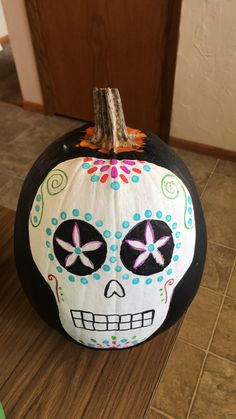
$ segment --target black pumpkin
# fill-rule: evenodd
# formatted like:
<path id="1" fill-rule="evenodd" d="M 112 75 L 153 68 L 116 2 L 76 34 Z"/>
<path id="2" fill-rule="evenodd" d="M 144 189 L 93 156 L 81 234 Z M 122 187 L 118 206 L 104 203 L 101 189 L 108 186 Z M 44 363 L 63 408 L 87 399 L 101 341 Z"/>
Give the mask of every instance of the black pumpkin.
<path id="1" fill-rule="evenodd" d="M 118 89 L 94 89 L 95 127 L 88 124 L 65 135 L 49 146 L 36 161 L 25 180 L 18 203 L 15 226 L 15 251 L 16 265 L 22 285 L 31 303 L 46 322 L 74 341 L 93 348 L 106 349 L 114 348 L 123 349 L 147 340 L 167 329 L 180 318 L 191 302 L 200 284 L 206 252 L 206 229 L 200 201 L 190 173 L 178 155 L 155 135 L 126 127 Z"/>

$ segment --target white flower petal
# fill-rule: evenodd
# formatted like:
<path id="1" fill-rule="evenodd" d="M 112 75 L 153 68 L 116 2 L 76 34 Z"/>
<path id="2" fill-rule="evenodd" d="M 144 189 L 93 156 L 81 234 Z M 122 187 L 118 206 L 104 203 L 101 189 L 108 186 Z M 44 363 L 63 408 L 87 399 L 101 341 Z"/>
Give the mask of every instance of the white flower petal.
<path id="1" fill-rule="evenodd" d="M 65 250 L 69 252 L 74 252 L 74 246 L 73 246 L 69 243 L 62 240 L 58 238 L 55 238 L 55 239 L 60 246 Z"/>
<path id="2" fill-rule="evenodd" d="M 157 249 L 157 251 L 152 253 L 152 255 L 155 259 L 158 264 L 162 266 L 164 265 L 165 261 L 164 257 Z"/>
<path id="3" fill-rule="evenodd" d="M 154 244 L 155 241 L 154 232 L 150 222 L 148 221 L 145 228 L 145 237 L 146 243 L 147 245 L 152 244 Z"/>
<path id="4" fill-rule="evenodd" d="M 96 250 L 102 246 L 102 242 L 100 241 L 93 241 L 89 242 L 82 246 L 81 249 L 83 251 L 92 251 Z"/>
<path id="5" fill-rule="evenodd" d="M 76 247 L 80 247 L 80 231 L 78 226 L 77 223 L 74 223 L 74 225 L 72 233 L 72 239 L 75 246 Z"/>
<path id="6" fill-rule="evenodd" d="M 157 241 L 155 244 L 156 245 L 156 249 L 157 249 L 163 246 L 169 241 L 170 237 L 171 236 L 164 236 L 162 237 L 158 240 Z"/>
<path id="7" fill-rule="evenodd" d="M 94 269 L 94 265 L 93 264 L 87 256 L 86 256 L 82 253 L 83 254 L 79 255 L 79 257 L 83 265 L 84 265 L 91 268 L 92 269 Z"/>
<path id="8" fill-rule="evenodd" d="M 137 258 L 133 266 L 134 269 L 136 269 L 142 265 L 146 260 L 148 257 L 150 253 L 146 251 L 142 253 L 137 257 Z"/>
<path id="9" fill-rule="evenodd" d="M 65 267 L 68 267 L 75 263 L 76 259 L 77 261 L 77 256 L 74 252 L 73 254 L 68 255 L 65 260 Z"/>
<path id="10" fill-rule="evenodd" d="M 126 240 L 127 243 L 133 248 L 137 250 L 146 250 L 146 245 L 142 242 L 135 240 Z"/>

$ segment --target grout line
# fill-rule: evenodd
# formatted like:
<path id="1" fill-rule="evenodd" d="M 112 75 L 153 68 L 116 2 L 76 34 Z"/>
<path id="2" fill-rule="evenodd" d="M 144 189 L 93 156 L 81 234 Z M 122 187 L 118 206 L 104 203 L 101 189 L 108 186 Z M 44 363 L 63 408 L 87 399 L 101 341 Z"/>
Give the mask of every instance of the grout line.
<path id="1" fill-rule="evenodd" d="M 206 291 L 212 292 L 212 294 L 223 297 L 225 294 L 224 295 L 225 291 L 219 292 L 208 287 L 204 285 L 200 285 L 200 288 L 203 289 L 208 290 Z M 232 300 L 236 300 L 236 297 L 230 296 L 231 295 L 226 295 L 226 297 Z"/>
<path id="2" fill-rule="evenodd" d="M 206 349 L 203 348 L 186 340 L 185 338 L 179 337 L 178 336 L 178 340 L 183 342 L 194 348 L 203 351 L 201 352 L 206 352 Z M 236 366 L 236 362 L 233 361 L 229 359 L 215 353 L 209 350 L 208 353 L 210 355 L 212 355 L 220 359 L 228 362 L 235 366 Z"/>
<path id="3" fill-rule="evenodd" d="M 147 415 L 151 407 L 152 408 L 158 411 L 158 409 L 153 407 L 152 404 L 156 395 L 157 395 L 158 391 L 159 384 L 161 383 L 163 376 L 165 368 L 174 349 L 177 344 L 177 337 L 173 339 L 170 340 L 174 342 L 170 352 L 169 353 L 168 359 L 164 362 L 164 367 L 160 377 L 159 381 L 155 387 L 154 391 L 153 392 L 151 398 L 150 396 L 150 401 L 149 406 L 150 406 L 149 410 L 145 412 L 145 414 L 144 419 L 146 419 L 148 418 Z M 180 322 L 180 324 L 178 328 L 177 333 L 177 335 L 179 331 L 183 322 L 183 320 L 179 320 Z M 174 417 L 173 419 L 175 419 Z"/>
<path id="4" fill-rule="evenodd" d="M 235 248 L 228 246 L 225 245 L 217 242 L 211 241 L 213 240 L 208 240 L 208 243 L 214 244 L 215 245 L 220 246 L 227 249 L 231 250 L 236 251 L 236 248 Z"/>
<path id="5" fill-rule="evenodd" d="M 169 419 L 175 419 L 174 417 L 163 411 L 159 409 L 154 408 L 156 407 L 151 407 L 150 410 L 152 410 L 156 412 L 156 413 L 160 413 L 164 416 Z"/>
<path id="6" fill-rule="evenodd" d="M 191 401 L 189 407 L 186 419 L 189 419 L 192 408 L 197 395 L 198 390 L 203 373 L 207 358 L 208 354 L 211 353 L 210 349 L 214 336 L 215 332 L 218 322 L 227 293 L 232 275 L 236 264 L 236 256 L 235 258 L 228 281 L 225 291 L 222 297 L 222 299 L 216 319 L 207 348 L 205 352 L 205 356 L 203 361 L 199 375 Z"/>
<path id="7" fill-rule="evenodd" d="M 206 286 L 201 284 L 200 287 L 200 288 L 205 289 L 211 292 L 215 295 L 222 296 L 224 295 L 224 291 L 220 292 Z"/>
<path id="8" fill-rule="evenodd" d="M 205 185 L 200 195 L 200 198 L 202 198 L 204 193 L 205 193 L 205 191 L 212 176 L 218 164 L 219 160 L 218 158 L 213 169 L 209 176 Z"/>
<path id="9" fill-rule="evenodd" d="M 219 163 L 221 159 L 219 158 L 218 157 L 216 165 L 214 169 L 215 170 L 219 164 Z"/>
<path id="10" fill-rule="evenodd" d="M 228 281 L 227 285 L 225 289 L 224 296 L 225 297 L 227 296 L 228 298 L 227 294 L 230 283 L 231 278 L 233 274 L 236 264 L 236 258 L 235 256 L 234 262 L 232 266 Z"/>
<path id="11" fill-rule="evenodd" d="M 209 288 L 204 285 L 200 285 L 200 288 L 203 288 L 208 291 L 212 292 L 212 294 L 220 296 L 220 297 L 224 297 L 224 296 L 230 299 L 231 300 L 236 300 L 236 297 L 232 297 L 231 295 L 225 294 L 227 295 L 223 294 L 226 292 L 224 291 L 220 292 L 212 289 L 213 288 Z"/>
<path id="12" fill-rule="evenodd" d="M 224 291 L 220 292 L 217 291 L 204 285 L 200 284 L 200 287 L 199 288 L 208 290 L 209 292 L 215 295 L 223 297 L 221 296 L 224 296 Z"/>
<path id="13" fill-rule="evenodd" d="M 236 366 L 236 362 L 233 361 L 229 359 L 215 353 L 211 351 L 209 351 L 209 355 L 211 355 L 215 357 L 224 361 L 228 362 L 234 366 Z"/>
<path id="14" fill-rule="evenodd" d="M 224 297 L 233 301 L 235 301 L 236 299 L 236 298 L 226 294 Z"/>
<path id="15" fill-rule="evenodd" d="M 183 342 L 184 343 L 185 343 L 196 349 L 203 351 L 201 352 L 206 352 L 206 349 L 203 348 L 197 345 L 190 342 L 184 338 L 180 337 L 177 338 L 177 339 Z"/>

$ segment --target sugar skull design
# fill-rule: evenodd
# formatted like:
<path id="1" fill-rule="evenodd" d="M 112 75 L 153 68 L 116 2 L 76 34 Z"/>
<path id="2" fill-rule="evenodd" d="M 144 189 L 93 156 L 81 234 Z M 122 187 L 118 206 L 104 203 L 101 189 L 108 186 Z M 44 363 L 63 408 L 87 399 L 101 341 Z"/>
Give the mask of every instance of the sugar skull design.
<path id="1" fill-rule="evenodd" d="M 54 294 L 62 327 L 75 340 L 83 345 L 100 348 L 121 348 L 133 346 L 147 339 L 157 331 L 166 319 L 174 289 L 187 271 L 193 259 L 196 237 L 194 211 L 190 194 L 183 182 L 168 169 L 146 161 L 105 159 L 77 157 L 58 164 L 46 177 L 38 189 L 31 210 L 28 227 L 31 252 L 34 261 L 40 273 Z"/>

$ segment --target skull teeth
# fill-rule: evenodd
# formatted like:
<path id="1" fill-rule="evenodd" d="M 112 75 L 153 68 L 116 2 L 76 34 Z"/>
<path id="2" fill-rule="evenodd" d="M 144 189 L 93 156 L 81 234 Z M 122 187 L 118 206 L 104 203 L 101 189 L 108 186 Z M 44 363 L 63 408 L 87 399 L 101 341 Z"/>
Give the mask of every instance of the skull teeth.
<path id="1" fill-rule="evenodd" d="M 138 328 L 151 326 L 153 322 L 155 311 L 153 310 L 145 311 L 140 313 L 120 315 L 113 314 L 109 315 L 95 314 L 94 313 L 80 310 L 71 310 L 71 314 L 75 327 L 94 331 L 110 331 L 138 329 Z"/>

